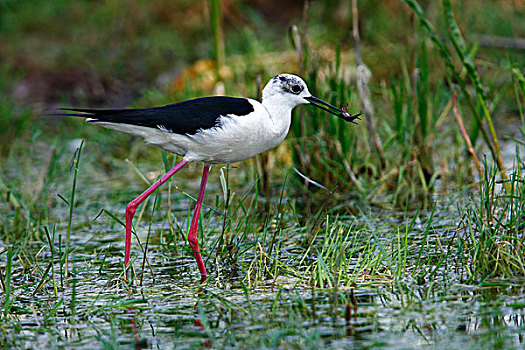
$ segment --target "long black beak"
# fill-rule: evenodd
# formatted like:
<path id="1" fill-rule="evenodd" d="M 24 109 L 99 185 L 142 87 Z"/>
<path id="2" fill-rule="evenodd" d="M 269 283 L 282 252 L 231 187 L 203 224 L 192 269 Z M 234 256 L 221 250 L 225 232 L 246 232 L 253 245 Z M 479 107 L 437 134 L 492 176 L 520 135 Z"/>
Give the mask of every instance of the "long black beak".
<path id="1" fill-rule="evenodd" d="M 361 113 L 354 115 L 347 112 L 345 107 L 341 108 L 336 107 L 314 96 L 305 97 L 311 104 L 332 114 L 343 119 L 348 122 L 351 122 L 355 124 L 354 120 L 360 120 L 359 116 L 363 114 Z"/>

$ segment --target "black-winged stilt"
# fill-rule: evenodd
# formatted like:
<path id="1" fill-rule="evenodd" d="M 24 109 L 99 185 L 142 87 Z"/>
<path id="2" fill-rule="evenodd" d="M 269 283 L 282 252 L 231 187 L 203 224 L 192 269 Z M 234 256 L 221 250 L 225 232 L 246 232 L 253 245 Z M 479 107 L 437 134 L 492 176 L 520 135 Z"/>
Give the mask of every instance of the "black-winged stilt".
<path id="1" fill-rule="evenodd" d="M 289 74 L 278 74 L 267 83 L 262 92 L 262 102 L 247 98 L 239 98 L 220 96 L 199 98 L 165 106 L 145 109 L 101 109 L 63 108 L 62 110 L 74 113 L 56 113 L 60 115 L 87 117 L 86 121 L 119 131 L 143 137 L 147 144 L 156 146 L 175 154 L 181 155 L 183 159 L 142 194 L 128 204 L 126 210 L 125 268 L 129 265 L 132 233 L 132 220 L 137 208 L 143 201 L 189 162 L 204 162 L 204 168 L 196 205 L 188 236 L 188 240 L 201 274 L 201 282 L 205 282 L 208 276 L 198 247 L 197 230 L 199 217 L 210 166 L 219 163 L 231 163 L 241 161 L 275 147 L 281 143 L 289 131 L 292 108 L 302 104 L 312 104 L 349 122 L 359 119 L 360 114 L 354 115 L 348 113 L 345 106 L 338 108 L 311 95 L 305 83 L 300 77 Z"/>

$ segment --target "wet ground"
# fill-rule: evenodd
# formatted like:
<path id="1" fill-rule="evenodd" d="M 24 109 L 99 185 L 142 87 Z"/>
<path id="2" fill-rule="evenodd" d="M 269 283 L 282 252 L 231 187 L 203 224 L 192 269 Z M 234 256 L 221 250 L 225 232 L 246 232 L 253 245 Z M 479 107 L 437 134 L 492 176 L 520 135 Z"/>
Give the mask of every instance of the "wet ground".
<path id="1" fill-rule="evenodd" d="M 171 234 L 167 216 L 167 193 L 163 191 L 154 210 L 150 200 L 138 227 L 138 236 L 144 248 L 147 241 L 147 261 L 135 239 L 133 243 L 134 277 L 131 282 L 123 279 L 123 226 L 106 214 L 96 215 L 103 208 L 123 219 L 125 204 L 101 205 L 92 201 L 103 195 L 126 197 L 126 191 L 114 189 L 108 193 L 97 186 L 94 190 L 80 190 L 72 228 L 69 277 L 65 277 L 64 261 L 59 260 L 67 228 L 67 207 L 57 208 L 53 214 L 57 221 L 48 226 L 50 237 L 19 243 L 23 249 L 13 254 L 9 302 L 4 304 L 2 346 L 24 348 L 158 348 L 334 348 L 437 349 L 523 348 L 525 329 L 523 281 L 468 281 L 464 263 L 457 255 L 457 236 L 466 233 L 458 229 L 452 203 L 440 205 L 432 220 L 430 211 L 421 211 L 415 220 L 405 214 L 367 212 L 360 217 L 331 215 L 313 239 L 308 239 L 310 232 L 295 219 L 289 205 L 282 206 L 281 222 L 277 213 L 278 199 L 273 200 L 273 224 L 268 224 L 258 216 L 251 222 L 248 234 L 232 239 L 221 251 L 218 244 L 224 222 L 220 214 L 222 208 L 211 205 L 218 186 L 212 184 L 203 218 L 201 245 L 210 277 L 205 285 L 199 286 L 198 270 L 187 244 L 181 238 L 187 224 L 189 199 L 172 188 L 170 202 L 174 228 Z M 239 235 L 243 221 L 233 214 L 232 233 Z M 192 180 L 185 184 L 190 194 Z M 254 209 L 245 216 L 255 215 Z M 80 176 L 79 183 L 87 179 Z"/>
<path id="2" fill-rule="evenodd" d="M 50 149 L 33 147 L 31 158 L 13 161 L 5 175 L 21 191 L 4 192 L 1 210 L 6 237 L 2 242 L 2 322 L 1 345 L 10 348 L 73 348 L 77 349 L 120 348 L 299 348 L 472 349 L 489 348 L 518 349 L 524 347 L 525 320 L 524 280 L 475 279 L 468 275 L 470 261 L 465 257 L 462 238 L 470 233 L 460 223 L 459 208 L 465 207 L 476 190 L 472 187 L 435 196 L 436 210 L 396 212 L 362 206 L 352 215 L 343 210 L 328 210 L 309 216 L 302 211 L 300 202 L 286 189 L 266 199 L 254 187 L 256 176 L 244 167 L 231 169 L 230 181 L 231 200 L 226 217 L 218 168 L 212 170 L 199 228 L 199 242 L 210 277 L 205 285 L 199 285 L 199 272 L 185 237 L 198 184 L 199 166 L 186 169 L 170 184 L 163 187 L 158 197 L 152 196 L 137 212 L 134 223 L 137 232 L 132 245 L 133 270 L 129 280 L 124 279 L 123 261 L 124 231 L 122 224 L 126 204 L 147 186 L 133 170 L 134 166 L 151 182 L 162 173 L 161 167 L 113 160 L 111 171 L 105 172 L 96 143 L 88 143 L 83 152 L 79 168 L 71 228 L 68 277 L 66 273 L 65 255 L 70 199 L 74 172 L 68 170 L 73 150 L 61 150 L 53 161 Z M 10 270 L 8 262 L 9 250 L 12 257 Z"/>

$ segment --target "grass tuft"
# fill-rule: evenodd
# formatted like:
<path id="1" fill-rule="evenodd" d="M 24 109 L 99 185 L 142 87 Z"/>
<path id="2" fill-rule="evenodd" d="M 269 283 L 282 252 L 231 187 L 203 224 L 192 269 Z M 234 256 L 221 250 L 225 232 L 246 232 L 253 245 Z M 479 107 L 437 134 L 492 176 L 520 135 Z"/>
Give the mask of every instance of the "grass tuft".
<path id="1" fill-rule="evenodd" d="M 461 221 L 458 227 L 462 234 L 459 237 L 465 270 L 469 279 L 506 278 L 521 276 L 525 276 L 525 232 L 523 224 L 525 217 L 525 186 L 522 167 L 516 167 L 508 180 L 498 180 L 498 168 L 485 162 L 485 175 L 480 181 L 479 188 L 480 194 L 478 198 L 472 198 L 468 206 L 461 210 Z M 523 164 L 518 152 L 516 159 L 517 164 Z M 510 188 L 510 192 L 506 192 L 505 188 Z"/>

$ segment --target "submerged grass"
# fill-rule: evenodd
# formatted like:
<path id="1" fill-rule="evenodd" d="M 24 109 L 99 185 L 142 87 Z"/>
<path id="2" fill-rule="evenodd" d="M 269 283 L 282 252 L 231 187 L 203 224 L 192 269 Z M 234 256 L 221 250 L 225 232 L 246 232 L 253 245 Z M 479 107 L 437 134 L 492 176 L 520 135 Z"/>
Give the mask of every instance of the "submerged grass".
<path id="1" fill-rule="evenodd" d="M 167 189 L 160 190 L 158 199 L 145 204 L 141 222 L 135 226 L 137 237 L 146 243 L 151 270 L 145 269 L 134 286 L 119 285 L 116 279 L 122 272 L 122 229 L 119 224 L 111 225 L 101 218 L 82 226 L 82 213 L 91 213 L 90 196 L 81 184 L 89 178 L 84 173 L 94 157 L 85 151 L 83 165 L 79 170 L 78 201 L 71 239 L 70 277 L 61 285 L 56 283 L 53 271 L 60 271 L 64 252 L 55 251 L 56 234 L 54 229 L 49 231 L 44 249 L 37 244 L 27 244 L 23 252 L 13 253 L 11 259 L 3 252 L 5 264 L 4 285 L 14 285 L 4 289 L 5 306 L 4 329 L 14 330 L 1 336 L 3 344 L 17 347 L 26 344 L 47 344 L 34 336 L 44 327 L 53 330 L 64 326 L 72 333 L 67 337 L 56 337 L 51 343 L 59 346 L 73 343 L 78 347 L 121 347 L 130 344 L 190 346 L 202 347 L 207 340 L 213 347 L 290 346 L 304 347 L 327 346 L 396 346 L 396 334 L 416 343 L 431 344 L 437 340 L 422 330 L 426 327 L 442 327 L 447 324 L 435 316 L 424 322 L 410 320 L 401 310 L 412 313 L 421 312 L 421 305 L 441 305 L 450 295 L 442 291 L 454 284 L 455 278 L 449 280 L 452 271 L 462 268 L 463 261 L 454 257 L 455 238 L 449 234 L 451 228 L 441 229 L 434 212 L 420 211 L 404 215 L 405 219 L 389 224 L 367 210 L 356 217 L 343 215 L 326 206 L 305 224 L 289 194 L 290 184 L 285 185 L 278 196 L 269 200 L 269 209 L 263 212 L 256 174 L 251 173 L 251 181 L 243 187 L 234 187 L 245 169 L 224 168 L 221 176 L 224 187 L 211 184 L 208 198 L 218 198 L 213 205 L 208 201 L 199 230 L 206 262 L 213 276 L 205 286 L 206 293 L 200 294 L 190 249 L 176 250 L 164 232 L 169 232 L 166 207 Z M 185 224 L 176 224 L 189 210 L 194 197 L 175 190 L 170 196 L 174 220 L 174 235 L 185 234 Z M 445 326 L 448 335 L 474 341 L 470 334 Z M 447 311 L 454 325 L 461 324 L 461 312 L 452 307 Z M 488 344 L 514 327 L 488 337 L 482 344 Z M 57 227 L 58 232 L 67 232 L 67 209 L 62 224 Z M 509 296 L 499 307 L 520 301 Z M 200 302 L 196 315 L 192 309 L 199 298 Z M 176 188 L 183 187 L 180 176 L 176 181 Z M 134 255 L 144 250 L 135 244 Z M 201 321 L 202 329 L 195 326 L 194 319 Z M 67 157 L 60 156 L 67 170 Z M 116 214 L 125 208 L 125 200 Z M 140 267 L 142 257 L 134 263 Z M 37 321 L 28 322 L 25 315 Z"/>

